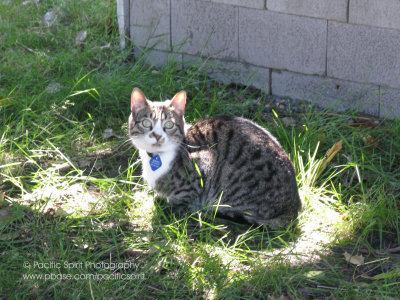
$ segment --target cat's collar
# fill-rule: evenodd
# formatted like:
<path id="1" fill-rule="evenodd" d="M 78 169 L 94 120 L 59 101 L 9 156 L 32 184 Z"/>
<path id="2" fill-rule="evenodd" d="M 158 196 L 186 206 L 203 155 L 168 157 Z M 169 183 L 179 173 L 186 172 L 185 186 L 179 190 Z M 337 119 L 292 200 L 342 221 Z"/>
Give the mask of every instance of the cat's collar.
<path id="1" fill-rule="evenodd" d="M 156 155 L 158 155 L 158 153 L 154 153 L 146 152 L 149 157 L 152 158 Z"/>
<path id="2" fill-rule="evenodd" d="M 153 172 L 159 169 L 162 165 L 162 163 L 161 158 L 159 154 L 155 153 L 146 152 L 149 157 L 150 157 L 149 164 Z"/>

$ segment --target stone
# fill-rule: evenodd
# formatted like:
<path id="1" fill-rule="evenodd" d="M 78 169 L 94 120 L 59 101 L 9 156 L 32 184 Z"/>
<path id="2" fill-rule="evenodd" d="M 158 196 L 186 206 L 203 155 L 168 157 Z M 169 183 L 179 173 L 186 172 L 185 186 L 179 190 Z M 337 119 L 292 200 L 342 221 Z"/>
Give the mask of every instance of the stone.
<path id="1" fill-rule="evenodd" d="M 376 28 L 368 26 L 360 25 L 347 24 L 330 21 L 328 25 L 328 44 L 327 67 L 327 76 L 331 77 L 353 81 L 361 83 L 372 83 L 380 85 L 386 85 L 396 88 L 400 88 L 400 31 L 390 29 Z"/>
<path id="2" fill-rule="evenodd" d="M 279 96 L 287 96 L 295 99 L 311 101 L 317 105 L 323 107 L 327 107 L 339 111 L 350 108 L 358 111 L 372 115 L 379 115 L 379 86 L 361 84 L 319 76 L 313 76 L 283 71 L 272 71 L 272 85 L 271 89 L 273 94 Z"/>
<path id="3" fill-rule="evenodd" d="M 385 27 L 389 28 L 400 29 L 400 0 L 351 0 L 349 7 L 349 23 L 361 24 L 379 27 Z"/>
<path id="4" fill-rule="evenodd" d="M 59 92 L 62 88 L 61 84 L 57 82 L 53 82 L 51 83 L 46 87 L 45 91 L 50 94 L 53 94 Z"/>
<path id="5" fill-rule="evenodd" d="M 75 45 L 79 45 L 85 41 L 87 37 L 88 34 L 86 30 L 83 30 L 79 32 L 78 33 L 75 38 Z"/>
<path id="6" fill-rule="evenodd" d="M 49 26 L 55 22 L 57 16 L 56 15 L 54 11 L 50 11 L 46 12 L 46 13 L 43 18 L 44 18 L 44 20 L 48 26 Z"/>
<path id="7" fill-rule="evenodd" d="M 207 56 L 236 60 L 238 59 L 238 8 L 213 2 L 200 1 L 172 0 L 171 17 L 172 41 L 175 50 L 181 52 L 192 55 Z"/>
<path id="8" fill-rule="evenodd" d="M 130 36 L 135 46 L 170 51 L 170 1 L 160 0 L 135 0 L 130 2 Z"/>
<path id="9" fill-rule="evenodd" d="M 297 15 L 307 16 L 332 20 L 345 21 L 347 20 L 347 6 L 348 0 L 334 0 L 336 1 L 328 0 L 267 0 L 267 8 L 268 10 Z"/>
<path id="10" fill-rule="evenodd" d="M 325 74 L 326 70 L 326 47 L 327 21 L 291 15 L 288 15 L 267 11 L 256 10 L 244 8 L 239 8 L 239 32 L 243 33 L 239 37 L 239 56 L 241 61 L 269 68 L 279 69 L 283 69 L 310 74 Z"/>
<path id="11" fill-rule="evenodd" d="M 295 125 L 295 120 L 293 118 L 289 117 L 284 117 L 280 119 L 284 126 L 287 127 L 292 126 L 290 125 Z"/>

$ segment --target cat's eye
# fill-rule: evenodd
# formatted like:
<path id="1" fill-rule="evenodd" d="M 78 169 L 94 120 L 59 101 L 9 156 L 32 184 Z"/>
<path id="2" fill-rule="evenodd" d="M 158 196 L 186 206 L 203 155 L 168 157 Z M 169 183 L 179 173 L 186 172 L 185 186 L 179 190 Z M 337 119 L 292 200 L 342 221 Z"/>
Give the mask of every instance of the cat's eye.
<path id="1" fill-rule="evenodd" d="M 142 122 L 142 125 L 146 128 L 150 128 L 152 126 L 152 122 L 150 120 L 146 119 L 145 118 Z"/>
<path id="2" fill-rule="evenodd" d="M 164 124 L 164 128 L 169 129 L 173 128 L 174 127 L 174 123 L 171 121 L 166 121 Z"/>

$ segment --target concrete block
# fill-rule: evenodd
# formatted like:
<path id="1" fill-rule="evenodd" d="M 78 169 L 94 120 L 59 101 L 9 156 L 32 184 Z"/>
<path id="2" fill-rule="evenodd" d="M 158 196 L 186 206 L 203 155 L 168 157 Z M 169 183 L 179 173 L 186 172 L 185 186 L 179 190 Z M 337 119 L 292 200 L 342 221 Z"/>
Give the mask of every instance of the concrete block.
<path id="1" fill-rule="evenodd" d="M 400 31 L 390 29 L 378 28 L 360 25 L 347 24 L 329 21 L 328 28 L 328 40 L 327 71 L 328 77 L 332 77 L 364 83 L 372 83 L 382 85 L 388 85 L 395 88 L 400 88 Z"/>
<path id="2" fill-rule="evenodd" d="M 170 1 L 162 0 L 130 0 L 130 35 L 134 45 L 141 47 L 153 47 L 154 49 L 170 51 Z"/>
<path id="3" fill-rule="evenodd" d="M 333 20 L 343 21 L 347 21 L 347 4 L 348 0 L 334 0 L 336 1 L 328 0 L 267 0 L 267 9 L 273 11 L 281 12 L 284 13 L 300 15 Z"/>
<path id="4" fill-rule="evenodd" d="M 161 68 L 169 63 L 173 62 L 177 64 L 177 68 L 180 69 L 182 68 L 182 64 L 183 56 L 181 53 L 172 53 L 164 51 L 156 50 L 150 50 L 148 49 L 144 50 L 137 47 L 134 47 L 134 53 L 136 58 L 143 59 L 146 64 L 153 66 L 160 69 Z"/>
<path id="5" fill-rule="evenodd" d="M 396 29 L 400 29 L 400 0 L 351 0 L 349 7 L 349 23 L 370 25 L 372 26 L 392 28 Z"/>
<path id="6" fill-rule="evenodd" d="M 222 3 L 237 6 L 252 8 L 259 9 L 264 9 L 265 7 L 265 0 L 210 0 L 213 2 Z"/>
<path id="7" fill-rule="evenodd" d="M 238 8 L 227 5 L 210 2 L 202 1 L 172 0 L 171 18 L 172 28 L 172 42 L 176 51 L 182 52 L 193 55 L 206 56 L 212 55 L 221 58 L 236 60 L 238 59 Z"/>
<path id="8" fill-rule="evenodd" d="M 121 48 L 125 48 L 126 44 L 126 37 L 128 37 L 130 28 L 129 27 L 129 0 L 117 0 L 117 15 L 119 31 L 120 39 L 120 44 Z"/>
<path id="9" fill-rule="evenodd" d="M 239 37 L 239 54 L 240 60 L 252 64 L 270 68 L 283 69 L 310 74 L 324 74 L 326 65 L 326 47 L 327 21 L 291 15 L 287 15 L 263 10 L 265 11 L 243 8 L 239 8 L 239 32 L 241 33 Z"/>
<path id="10" fill-rule="evenodd" d="M 216 59 L 204 58 L 185 54 L 183 57 L 184 66 L 196 64 L 200 70 L 206 73 L 210 77 L 226 84 L 235 83 L 257 88 L 267 93 L 269 92 L 269 69 L 238 62 L 230 61 L 225 61 Z"/>
<path id="11" fill-rule="evenodd" d="M 379 115 L 379 86 L 367 85 L 318 76 L 312 76 L 283 71 L 272 71 L 272 82 L 271 86 L 272 94 L 280 96 L 287 96 L 296 99 L 312 101 L 317 105 L 323 107 L 328 107 L 339 111 L 351 108 L 358 111 L 372 115 Z"/>
<path id="12" fill-rule="evenodd" d="M 400 90 L 381 87 L 380 90 L 380 105 L 381 103 L 380 112 L 380 117 L 385 118 L 393 119 L 396 118 L 400 119 Z"/>

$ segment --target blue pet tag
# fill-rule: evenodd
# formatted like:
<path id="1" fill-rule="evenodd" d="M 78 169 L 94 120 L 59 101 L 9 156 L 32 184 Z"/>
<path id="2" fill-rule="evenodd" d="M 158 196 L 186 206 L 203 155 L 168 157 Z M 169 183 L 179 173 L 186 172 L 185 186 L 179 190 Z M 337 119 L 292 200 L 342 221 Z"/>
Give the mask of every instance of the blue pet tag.
<path id="1" fill-rule="evenodd" d="M 151 158 L 149 162 L 152 170 L 155 171 L 161 167 L 162 165 L 161 159 L 159 155 L 158 154 L 151 157 Z"/>

